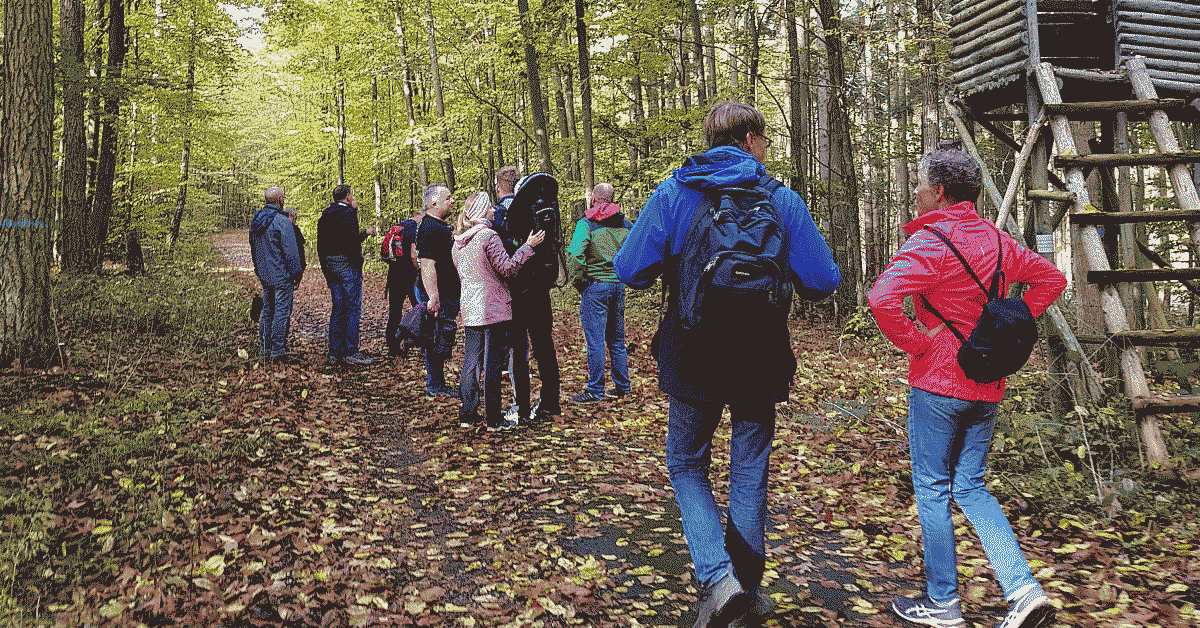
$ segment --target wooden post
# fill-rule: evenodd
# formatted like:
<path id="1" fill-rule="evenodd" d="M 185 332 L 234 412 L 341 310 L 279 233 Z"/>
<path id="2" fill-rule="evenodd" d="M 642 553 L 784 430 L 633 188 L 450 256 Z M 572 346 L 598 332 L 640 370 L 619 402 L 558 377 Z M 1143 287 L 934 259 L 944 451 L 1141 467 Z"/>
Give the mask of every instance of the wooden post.
<path id="1" fill-rule="evenodd" d="M 1150 396 L 1149 386 L 1138 353 L 1131 347 L 1124 347 L 1120 354 L 1121 371 L 1126 393 L 1135 404 L 1141 399 Z M 1143 446 L 1150 464 L 1165 466 L 1169 463 L 1167 448 L 1156 417 L 1151 414 L 1138 417 Z M 1110 334 L 1128 331 L 1129 327 L 1121 299 L 1115 288 L 1110 285 L 1101 289 L 1101 303 L 1106 325 Z M 1075 229 L 1091 270 L 1096 271 L 1109 271 L 1110 267 L 1098 232 L 1094 227 L 1084 226 Z M 1063 102 L 1051 64 L 1043 63 L 1034 71 L 1043 102 L 1050 104 Z M 1078 155 L 1067 116 L 1057 115 L 1051 118 L 1051 128 L 1060 155 Z M 1072 167 L 1065 170 L 1068 189 L 1076 195 L 1075 212 L 1083 211 L 1091 201 L 1081 167 Z"/>

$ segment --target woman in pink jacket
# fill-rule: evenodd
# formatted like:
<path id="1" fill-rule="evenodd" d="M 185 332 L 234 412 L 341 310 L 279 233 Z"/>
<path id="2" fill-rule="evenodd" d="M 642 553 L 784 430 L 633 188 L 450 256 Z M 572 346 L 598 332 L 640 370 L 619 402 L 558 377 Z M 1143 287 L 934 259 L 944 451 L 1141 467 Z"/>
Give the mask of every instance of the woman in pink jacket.
<path id="1" fill-rule="evenodd" d="M 462 287 L 462 318 L 465 329 L 464 362 L 460 378 L 460 427 L 474 428 L 482 421 L 478 413 L 480 372 L 483 374 L 486 424 L 489 431 L 513 429 L 517 425 L 515 421 L 504 420 L 501 410 L 500 381 L 507 350 L 510 322 L 512 318 L 511 297 L 506 283 L 533 254 L 533 248 L 544 240 L 545 234 L 540 231 L 531 234 L 523 245 L 509 257 L 498 234 L 492 228 L 489 219 L 492 205 L 486 192 L 476 192 L 466 199 L 458 223 L 458 232 L 452 248 L 452 256 L 460 276 Z M 527 416 L 530 404 L 529 382 L 516 382 L 518 390 L 514 391 L 521 417 Z"/>

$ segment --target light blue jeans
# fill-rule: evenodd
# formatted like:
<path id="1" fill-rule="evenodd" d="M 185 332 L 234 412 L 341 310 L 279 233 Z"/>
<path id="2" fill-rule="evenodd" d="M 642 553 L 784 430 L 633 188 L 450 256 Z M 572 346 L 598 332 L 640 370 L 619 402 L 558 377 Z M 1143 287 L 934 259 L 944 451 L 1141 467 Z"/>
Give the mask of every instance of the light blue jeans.
<path id="1" fill-rule="evenodd" d="M 587 350 L 588 379 L 587 391 L 598 397 L 605 394 L 605 377 L 606 349 L 611 362 L 611 372 L 613 384 L 618 393 L 629 393 L 631 386 L 629 375 L 624 321 L 625 291 L 623 284 L 594 281 L 581 293 L 580 314 Z"/>
<path id="2" fill-rule="evenodd" d="M 670 479 L 681 514 L 684 533 L 694 565 L 697 580 L 704 587 L 712 586 L 732 571 L 747 592 L 753 593 L 758 589 L 765 566 L 765 530 L 768 466 L 775 425 L 775 409 L 773 404 L 733 405 L 731 409 L 732 423 L 728 523 L 723 533 L 720 512 L 716 504 L 709 476 L 713 435 L 720 422 L 723 405 L 718 403 L 695 407 L 672 396 L 670 400 L 666 452 L 666 460 Z"/>
<path id="3" fill-rule="evenodd" d="M 1006 517 L 997 501 L 986 488 L 984 474 L 997 413 L 997 403 L 958 400 L 914 388 L 910 393 L 908 427 L 912 466 L 912 478 L 922 533 L 928 596 L 934 600 L 945 602 L 957 597 L 957 573 L 954 529 L 951 517 L 950 501 L 952 496 L 975 529 L 1005 596 L 1010 597 L 1020 588 L 1028 584 L 1037 584 Z"/>

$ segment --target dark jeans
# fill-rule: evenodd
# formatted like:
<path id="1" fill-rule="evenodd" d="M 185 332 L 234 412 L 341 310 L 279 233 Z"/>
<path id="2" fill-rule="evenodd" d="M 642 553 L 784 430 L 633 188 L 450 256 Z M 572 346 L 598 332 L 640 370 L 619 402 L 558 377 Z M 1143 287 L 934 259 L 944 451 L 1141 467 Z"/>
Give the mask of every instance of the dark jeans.
<path id="1" fill-rule="evenodd" d="M 335 359 L 340 359 L 359 353 L 359 334 L 362 300 L 362 269 L 351 263 L 345 256 L 330 256 L 321 259 L 322 270 L 330 290 L 332 304 L 328 332 L 328 355 Z"/>
<path id="2" fill-rule="evenodd" d="M 587 348 L 588 381 L 587 391 L 598 397 L 605 394 L 605 363 L 606 347 L 611 361 L 612 380 L 615 389 L 622 393 L 629 393 L 631 386 L 628 369 L 624 322 L 625 292 L 623 284 L 594 281 L 581 292 L 580 315 Z"/>
<path id="3" fill-rule="evenodd" d="M 745 590 L 752 593 L 758 589 L 765 566 L 765 530 L 768 466 L 775 425 L 775 407 L 772 403 L 735 404 L 731 406 L 732 426 L 728 523 L 724 531 L 709 476 L 713 435 L 720 421 L 723 404 L 715 403 L 696 408 L 672 396 L 670 400 L 666 452 L 666 460 L 670 479 L 681 514 L 684 533 L 695 568 L 697 581 L 704 587 L 713 585 L 730 572 L 734 573 Z"/>
<path id="4" fill-rule="evenodd" d="M 287 340 L 293 303 L 294 286 L 290 283 L 279 286 L 262 286 L 262 308 L 259 320 L 260 357 L 269 358 L 281 357 L 287 353 Z"/>
<path id="5" fill-rule="evenodd" d="M 539 409 L 554 414 L 561 414 L 560 389 L 560 372 L 553 339 L 553 319 L 549 291 L 537 290 L 526 294 L 513 296 L 513 333 L 511 371 L 514 389 L 520 390 L 522 377 L 528 383 L 529 371 L 529 348 L 532 347 L 533 358 L 537 361 L 541 384 Z"/>
<path id="6" fill-rule="evenodd" d="M 459 417 L 471 417 L 477 415 L 479 400 L 479 386 L 481 374 L 483 379 L 485 417 L 489 423 L 499 423 L 502 419 L 500 382 L 505 360 L 508 352 L 508 338 L 511 326 L 510 322 L 506 321 L 486 326 L 465 327 L 464 358 L 460 379 L 460 398 L 463 402 Z M 522 408 L 527 411 L 529 404 L 529 392 L 526 386 Z"/>
<path id="7" fill-rule="evenodd" d="M 399 355 L 402 349 L 401 343 L 396 337 L 396 331 L 399 326 L 404 310 L 404 304 L 406 300 L 411 301 L 413 307 L 419 303 L 416 290 L 416 276 L 411 273 L 395 273 L 389 267 L 388 282 L 388 294 L 389 312 L 387 324 L 385 331 L 385 338 L 390 355 Z"/>
<path id="8" fill-rule="evenodd" d="M 427 391 L 433 392 L 446 387 L 445 378 L 445 363 L 449 356 L 439 357 L 426 350 L 424 354 L 424 359 L 427 376 L 426 381 L 426 387 Z M 448 301 L 444 296 L 441 300 L 440 309 L 436 317 L 440 320 L 445 320 L 455 323 L 459 314 L 461 304 L 458 299 Z M 428 301 L 428 297 L 419 281 L 416 282 L 418 302 L 422 305 Z"/>

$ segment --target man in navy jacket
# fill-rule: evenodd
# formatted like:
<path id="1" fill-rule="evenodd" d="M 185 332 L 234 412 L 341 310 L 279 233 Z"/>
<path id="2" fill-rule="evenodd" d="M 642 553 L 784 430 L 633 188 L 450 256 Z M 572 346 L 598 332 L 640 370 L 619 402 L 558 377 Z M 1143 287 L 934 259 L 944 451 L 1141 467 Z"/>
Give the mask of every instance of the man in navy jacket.
<path id="1" fill-rule="evenodd" d="M 761 348 L 773 368 L 785 369 L 780 386 L 758 399 L 718 399 L 682 367 L 685 342 L 677 306 L 671 304 L 656 334 L 653 349 L 658 366 L 660 386 L 670 397 L 666 457 L 669 474 L 681 512 L 684 532 L 704 595 L 698 607 L 697 626 L 724 625 L 748 612 L 761 616 L 769 611 L 768 599 L 758 590 L 765 564 L 764 533 L 768 463 L 775 422 L 775 403 L 786 399 L 796 364 L 788 341 L 785 346 Z M 648 288 L 681 255 L 686 235 L 706 193 L 731 186 L 754 187 L 766 173 L 763 161 L 770 142 L 766 137 L 765 120 L 760 112 L 744 103 L 726 102 L 716 104 L 705 119 L 704 130 L 710 149 L 687 160 L 671 177 L 659 185 L 644 207 L 613 262 L 618 279 L 635 288 Z M 781 185 L 769 197 L 784 234 L 787 262 L 793 283 L 802 297 L 817 300 L 829 296 L 840 284 L 840 272 L 825 241 L 798 194 Z M 729 525 L 724 533 L 708 476 L 712 439 L 725 404 L 730 405 L 732 420 Z M 679 289 L 668 271 L 668 287 L 673 295 Z"/>

